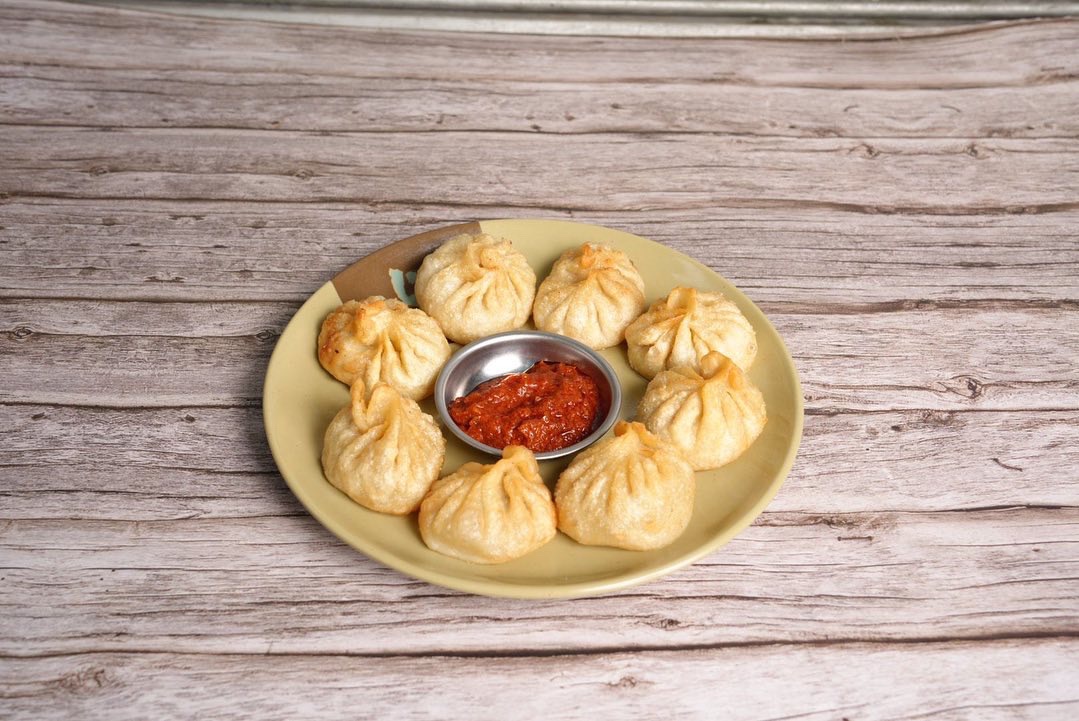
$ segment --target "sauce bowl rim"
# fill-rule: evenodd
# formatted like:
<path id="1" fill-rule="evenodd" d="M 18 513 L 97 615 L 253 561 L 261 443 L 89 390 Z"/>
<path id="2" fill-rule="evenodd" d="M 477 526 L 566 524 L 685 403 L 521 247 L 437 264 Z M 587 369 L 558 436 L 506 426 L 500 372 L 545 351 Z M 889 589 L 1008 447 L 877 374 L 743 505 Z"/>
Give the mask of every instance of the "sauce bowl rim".
<path id="1" fill-rule="evenodd" d="M 584 439 L 563 448 L 549 451 L 533 452 L 537 461 L 551 460 L 576 453 L 588 447 L 605 435 L 618 420 L 622 402 L 622 390 L 618 376 L 611 364 L 596 350 L 577 340 L 560 334 L 530 329 L 518 329 L 485 336 L 460 347 L 443 366 L 436 379 L 434 390 L 434 399 L 441 421 L 454 435 L 473 449 L 498 457 L 502 456 L 503 450 L 480 442 L 465 433 L 451 418 L 448 411 L 448 405 L 453 399 L 447 399 L 446 392 L 450 376 L 466 359 L 485 348 L 533 338 L 540 338 L 571 348 L 586 358 L 605 380 L 609 388 L 610 403 L 603 421 Z M 536 357 L 535 363 L 550 359 Z"/>

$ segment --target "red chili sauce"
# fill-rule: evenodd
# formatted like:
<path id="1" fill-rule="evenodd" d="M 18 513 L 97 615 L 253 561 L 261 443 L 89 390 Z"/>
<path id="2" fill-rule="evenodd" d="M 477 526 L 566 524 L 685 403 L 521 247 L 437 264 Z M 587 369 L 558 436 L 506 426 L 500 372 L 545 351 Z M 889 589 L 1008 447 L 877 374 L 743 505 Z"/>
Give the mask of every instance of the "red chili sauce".
<path id="1" fill-rule="evenodd" d="M 468 394 L 453 400 L 448 409 L 453 421 L 469 436 L 482 443 L 500 449 L 510 445 L 522 445 L 535 452 L 558 450 L 578 442 L 595 430 L 600 402 L 598 386 L 593 379 L 576 366 L 567 363 L 540 361 L 523 373 L 516 373 L 485 381 Z"/>

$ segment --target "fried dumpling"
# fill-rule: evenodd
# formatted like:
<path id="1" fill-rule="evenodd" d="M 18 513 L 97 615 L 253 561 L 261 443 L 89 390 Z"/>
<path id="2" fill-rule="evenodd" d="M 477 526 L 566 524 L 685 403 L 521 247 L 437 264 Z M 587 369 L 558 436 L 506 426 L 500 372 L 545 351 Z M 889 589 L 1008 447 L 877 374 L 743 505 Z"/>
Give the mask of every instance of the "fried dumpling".
<path id="1" fill-rule="evenodd" d="M 424 543 L 436 552 L 474 563 L 493 564 L 516 559 L 544 545 L 556 535 L 556 515 L 550 492 L 541 478 L 535 456 L 526 447 L 510 445 L 504 449 L 502 459 L 490 466 L 471 461 L 463 465 L 455 472 L 436 481 L 421 504 L 419 514 L 419 530 Z"/>
<path id="2" fill-rule="evenodd" d="M 765 404 L 761 392 L 737 365 L 720 353 L 714 352 L 703 357 L 701 372 L 682 367 L 660 372 L 650 381 L 637 409 L 637 417 L 651 432 L 677 446 L 695 470 L 714 469 L 731 462 L 745 451 L 761 433 L 767 421 Z"/>
<path id="3" fill-rule="evenodd" d="M 666 298 L 656 302 L 626 329 L 629 362 L 632 368 L 649 380 L 662 370 L 682 366 L 700 370 L 700 361 L 709 352 L 718 351 L 729 357 L 744 370 L 749 368 L 758 352 L 754 328 L 734 303 L 718 292 L 708 292 L 679 286 L 670 292 Z"/>
<path id="4" fill-rule="evenodd" d="M 350 385 L 357 379 L 362 380 L 368 389 L 372 389 L 380 382 L 388 383 L 410 399 L 419 400 L 431 394 L 436 377 L 451 353 L 450 346 L 438 323 L 421 310 L 409 307 L 400 301 L 379 296 L 372 296 L 362 301 L 348 301 L 329 314 L 324 321 L 318 339 L 318 357 L 322 366 L 337 379 Z"/>
<path id="5" fill-rule="evenodd" d="M 559 529 L 582 544 L 611 546 L 633 550 L 646 550 L 664 547 L 678 538 L 686 528 L 692 515 L 695 493 L 695 475 L 689 464 L 673 445 L 654 436 L 641 423 L 620 421 L 615 427 L 614 434 L 579 454 L 563 472 L 557 482 L 555 493 Z"/>
<path id="6" fill-rule="evenodd" d="M 357 380 L 350 389 L 350 403 L 338 412 L 326 430 L 321 461 L 327 479 L 356 502 L 374 511 L 395 514 L 407 514 L 416 509 L 441 471 L 447 444 L 435 419 L 423 412 L 415 401 L 406 397 L 387 384 L 377 384 L 367 400 L 363 380 Z"/>
<path id="7" fill-rule="evenodd" d="M 533 318 L 538 329 L 565 335 L 578 340 L 595 349 L 603 349 L 617 345 L 623 340 L 626 328 L 645 308 L 644 281 L 625 252 L 603 245 L 587 243 L 564 252 L 554 264 L 550 273 L 539 286 L 533 310 Z"/>
<path id="8" fill-rule="evenodd" d="M 508 240 L 485 234 L 475 235 L 463 234 L 454 237 L 425 257 L 416 275 L 415 292 L 418 304 L 438 322 L 449 339 L 462 344 L 489 335 L 522 327 L 530 316 L 536 288 L 536 276 L 524 255 Z"/>

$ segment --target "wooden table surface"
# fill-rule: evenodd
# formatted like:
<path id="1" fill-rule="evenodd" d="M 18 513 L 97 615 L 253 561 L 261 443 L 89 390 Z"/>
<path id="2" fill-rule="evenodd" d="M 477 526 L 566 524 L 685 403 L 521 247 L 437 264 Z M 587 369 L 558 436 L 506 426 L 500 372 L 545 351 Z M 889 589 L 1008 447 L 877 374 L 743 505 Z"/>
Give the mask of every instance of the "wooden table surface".
<path id="1" fill-rule="evenodd" d="M 5 0 L 0 7 L 0 711 L 2 719 L 306 718 L 516 718 L 929 719 L 1079 719 L 1079 21 L 1018 22 L 897 41 L 689 40 L 413 33 L 186 18 L 34 0 Z M 267 359 L 283 326 L 305 298 L 344 266 L 393 240 L 454 222 L 493 217 L 559 217 L 618 227 L 656 240 L 706 263 L 740 287 L 770 316 L 796 357 L 807 405 L 802 449 L 783 489 L 757 522 L 724 548 L 667 577 L 608 597 L 534 602 L 468 596 L 416 581 L 352 551 L 306 514 L 277 473 L 262 431 L 260 395 Z"/>

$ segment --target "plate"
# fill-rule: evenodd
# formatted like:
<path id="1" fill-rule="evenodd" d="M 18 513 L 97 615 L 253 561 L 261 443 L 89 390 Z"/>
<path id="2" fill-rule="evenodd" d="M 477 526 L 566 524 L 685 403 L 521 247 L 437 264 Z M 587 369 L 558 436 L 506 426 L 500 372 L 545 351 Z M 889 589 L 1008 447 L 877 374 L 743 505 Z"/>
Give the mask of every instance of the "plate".
<path id="1" fill-rule="evenodd" d="M 374 559 L 417 579 L 469 593 L 518 598 L 562 598 L 605 594 L 660 577 L 719 548 L 752 522 L 777 492 L 794 461 L 802 431 L 802 398 L 795 366 L 778 333 L 762 312 L 728 281 L 694 259 L 652 241 L 615 229 L 556 220 L 492 220 L 449 226 L 398 241 L 358 261 L 321 287 L 295 314 L 280 337 L 268 365 L 263 394 L 264 425 L 274 459 L 289 487 L 312 515 L 337 537 Z M 324 317 L 342 302 L 377 294 L 411 301 L 411 280 L 423 256 L 457 233 L 481 231 L 510 239 L 524 253 L 541 281 L 561 252 L 587 241 L 607 243 L 626 252 L 642 273 L 649 304 L 679 285 L 721 292 L 738 305 L 756 329 L 759 352 L 749 374 L 764 394 L 769 420 L 762 434 L 743 456 L 718 470 L 698 472 L 695 510 L 688 528 L 677 541 L 663 549 L 643 552 L 580 545 L 561 533 L 544 547 L 510 563 L 478 566 L 437 554 L 422 544 L 415 515 L 400 517 L 376 513 L 357 505 L 325 479 L 320 464 L 323 433 L 335 413 L 348 402 L 348 388 L 321 369 L 316 356 L 316 339 Z M 602 352 L 620 377 L 624 395 L 622 417 L 632 418 L 647 381 L 629 368 L 624 345 Z M 445 432 L 448 444 L 443 475 L 470 460 L 494 462 Z M 570 458 L 541 462 L 541 471 L 550 488 Z M 421 403 L 425 411 L 438 418 L 431 398 Z"/>

